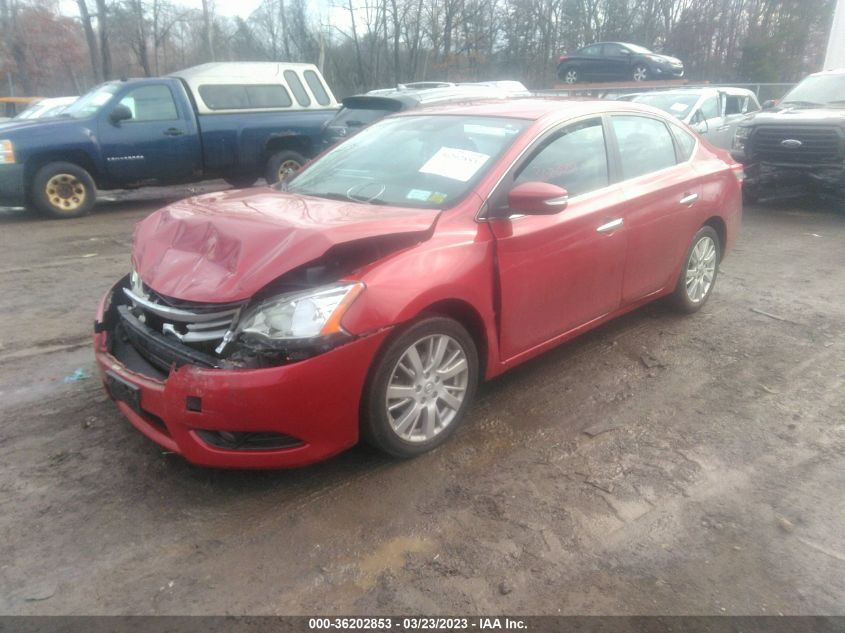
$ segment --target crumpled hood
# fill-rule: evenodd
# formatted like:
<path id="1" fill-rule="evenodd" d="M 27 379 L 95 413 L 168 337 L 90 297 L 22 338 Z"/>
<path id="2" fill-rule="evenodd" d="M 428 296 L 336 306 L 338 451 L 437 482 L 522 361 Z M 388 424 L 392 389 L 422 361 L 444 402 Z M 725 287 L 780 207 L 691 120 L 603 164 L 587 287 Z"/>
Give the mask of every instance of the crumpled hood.
<path id="1" fill-rule="evenodd" d="M 439 215 L 436 210 L 403 208 L 338 201 L 285 193 L 266 188 L 220 192 L 183 200 L 155 212 L 136 225 L 133 264 L 143 282 L 162 295 L 186 301 L 220 303 L 244 300 L 283 274 L 322 255 L 334 245 L 366 238 L 411 233 L 423 233 L 431 229 Z"/>

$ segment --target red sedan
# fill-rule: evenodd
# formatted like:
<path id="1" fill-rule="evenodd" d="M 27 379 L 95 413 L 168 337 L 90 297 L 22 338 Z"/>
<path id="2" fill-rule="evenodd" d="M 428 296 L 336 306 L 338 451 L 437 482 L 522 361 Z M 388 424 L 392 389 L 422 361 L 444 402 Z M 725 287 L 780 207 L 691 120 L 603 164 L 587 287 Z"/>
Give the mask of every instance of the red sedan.
<path id="1" fill-rule="evenodd" d="M 362 438 L 394 456 L 411 457 L 440 445 L 458 427 L 471 405 L 477 384 L 621 314 L 663 296 L 684 313 L 699 310 L 712 294 L 720 261 L 736 239 L 741 213 L 741 168 L 674 119 L 658 110 L 622 102 L 520 100 L 425 111 L 387 118 L 326 153 L 283 186 L 211 194 L 181 201 L 152 214 L 136 226 L 132 271 L 105 295 L 96 318 L 95 351 L 106 389 L 130 422 L 153 441 L 197 464 L 220 467 L 269 468 L 300 466 L 336 455 Z"/>

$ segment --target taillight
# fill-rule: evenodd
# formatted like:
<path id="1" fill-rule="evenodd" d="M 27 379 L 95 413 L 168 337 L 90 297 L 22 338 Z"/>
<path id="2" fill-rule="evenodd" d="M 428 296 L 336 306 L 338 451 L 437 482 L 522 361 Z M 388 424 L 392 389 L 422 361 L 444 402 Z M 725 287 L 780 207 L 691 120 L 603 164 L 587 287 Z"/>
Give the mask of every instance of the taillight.
<path id="1" fill-rule="evenodd" d="M 561 55 L 559 58 L 559 62 L 562 62 L 568 59 L 568 56 L 564 55 Z"/>

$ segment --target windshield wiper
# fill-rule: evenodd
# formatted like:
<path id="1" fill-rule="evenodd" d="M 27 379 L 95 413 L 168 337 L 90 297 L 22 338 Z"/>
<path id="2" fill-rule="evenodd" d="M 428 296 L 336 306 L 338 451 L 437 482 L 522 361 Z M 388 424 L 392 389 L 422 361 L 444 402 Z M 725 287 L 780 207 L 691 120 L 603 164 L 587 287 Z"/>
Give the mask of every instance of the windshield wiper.
<path id="1" fill-rule="evenodd" d="M 798 101 L 784 101 L 779 105 L 793 105 L 799 107 L 821 107 L 825 105 L 817 102 L 807 101 L 796 100 Z"/>

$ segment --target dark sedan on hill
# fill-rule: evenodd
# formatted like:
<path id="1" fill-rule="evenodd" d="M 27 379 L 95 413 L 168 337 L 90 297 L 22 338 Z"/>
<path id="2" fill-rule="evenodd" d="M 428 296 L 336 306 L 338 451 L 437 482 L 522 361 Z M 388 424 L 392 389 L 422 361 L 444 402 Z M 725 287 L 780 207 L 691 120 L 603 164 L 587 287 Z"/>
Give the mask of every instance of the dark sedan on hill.
<path id="1" fill-rule="evenodd" d="M 650 80 L 671 79 L 681 79 L 684 75 L 684 67 L 682 62 L 676 58 L 655 53 L 644 47 L 635 44 L 616 42 L 600 42 L 582 48 L 574 53 L 560 56 L 557 72 L 559 79 L 568 84 L 574 84 L 586 81 L 617 81 L 632 80 L 638 82 Z"/>

